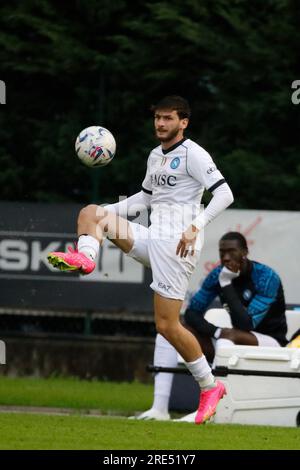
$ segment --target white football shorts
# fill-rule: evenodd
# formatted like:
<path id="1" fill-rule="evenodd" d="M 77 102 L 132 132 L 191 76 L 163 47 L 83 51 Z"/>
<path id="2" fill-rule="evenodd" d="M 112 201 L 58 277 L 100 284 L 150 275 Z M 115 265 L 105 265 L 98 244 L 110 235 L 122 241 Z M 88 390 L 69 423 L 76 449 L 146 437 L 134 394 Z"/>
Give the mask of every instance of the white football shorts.
<path id="1" fill-rule="evenodd" d="M 150 286 L 157 293 L 164 297 L 173 299 L 184 300 L 190 278 L 200 258 L 200 250 L 195 251 L 195 255 L 188 254 L 186 258 L 181 258 L 176 254 L 176 250 L 179 240 L 163 240 L 151 239 L 149 229 L 139 224 L 129 222 L 133 234 L 134 244 L 131 250 L 127 255 L 146 266 L 151 268 L 152 272 L 152 282 Z"/>

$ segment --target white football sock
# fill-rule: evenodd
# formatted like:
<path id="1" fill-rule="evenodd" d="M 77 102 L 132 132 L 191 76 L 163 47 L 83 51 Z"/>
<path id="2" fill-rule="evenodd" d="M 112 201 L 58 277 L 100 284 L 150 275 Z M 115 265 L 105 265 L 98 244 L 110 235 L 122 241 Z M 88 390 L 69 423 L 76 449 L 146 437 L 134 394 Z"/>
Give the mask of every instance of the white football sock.
<path id="1" fill-rule="evenodd" d="M 202 390 L 206 390 L 215 387 L 215 381 L 214 377 L 211 372 L 211 369 L 204 355 L 203 355 L 195 361 L 185 363 L 187 367 L 190 371 L 194 378 L 199 384 L 199 385 Z"/>
<path id="2" fill-rule="evenodd" d="M 163 413 L 168 413 L 168 408 L 173 378 L 174 374 L 170 373 L 162 373 L 160 372 L 155 375 L 154 395 L 154 399 L 152 407 L 153 408 Z M 177 352 L 173 346 L 161 335 L 157 333 L 156 339 L 154 355 L 154 365 L 164 367 L 177 367 Z"/>
<path id="3" fill-rule="evenodd" d="M 93 261 L 97 258 L 99 250 L 100 245 L 98 240 L 92 236 L 88 235 L 81 235 L 78 240 L 78 244 L 77 246 L 78 252 L 82 253 L 86 256 Z"/>

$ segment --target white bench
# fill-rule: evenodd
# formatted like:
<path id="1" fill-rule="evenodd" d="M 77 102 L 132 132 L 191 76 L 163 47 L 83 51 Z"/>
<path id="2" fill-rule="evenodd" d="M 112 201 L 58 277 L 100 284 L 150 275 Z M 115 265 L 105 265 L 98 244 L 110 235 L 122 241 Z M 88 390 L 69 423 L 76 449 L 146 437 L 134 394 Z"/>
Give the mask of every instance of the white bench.
<path id="1" fill-rule="evenodd" d="M 230 423 L 287 426 L 300 426 L 300 349 L 294 348 L 247 346 L 234 346 L 218 350 L 215 359 L 215 374 L 226 384 L 227 394 L 218 405 L 214 421 L 218 423 Z M 176 389 L 186 390 L 190 389 L 190 399 L 194 406 L 197 399 L 197 393 L 194 381 L 191 376 L 185 377 L 177 376 L 173 383 L 172 393 L 174 397 L 180 395 Z M 207 320 L 219 327 L 232 327 L 229 314 L 223 309 L 210 309 L 204 314 Z M 286 310 L 288 328 L 287 339 L 290 340 L 292 335 L 300 328 L 300 311 L 292 310 Z M 179 363 L 183 359 L 179 357 Z M 184 387 L 178 384 L 184 383 Z"/>
<path id="2" fill-rule="evenodd" d="M 218 350 L 215 359 L 215 365 L 216 375 L 220 375 L 227 388 L 227 395 L 223 398 L 218 406 L 214 421 L 218 423 L 230 423 L 287 426 L 300 426 L 300 349 L 294 348 L 285 348 L 250 346 L 234 346 Z M 230 317 L 224 309 L 211 309 L 205 315 L 206 319 L 218 326 L 225 327 L 231 327 Z M 292 335 L 300 328 L 300 311 L 288 310 L 286 314 L 288 327 L 287 338 L 289 341 Z"/>

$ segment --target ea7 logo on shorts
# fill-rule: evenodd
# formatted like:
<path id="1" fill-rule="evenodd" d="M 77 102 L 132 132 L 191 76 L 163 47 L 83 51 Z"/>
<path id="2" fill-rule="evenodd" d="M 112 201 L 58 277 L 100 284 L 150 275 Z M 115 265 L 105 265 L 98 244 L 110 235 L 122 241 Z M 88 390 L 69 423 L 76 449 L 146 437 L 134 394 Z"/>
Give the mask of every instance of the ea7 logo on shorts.
<path id="1" fill-rule="evenodd" d="M 207 174 L 210 174 L 216 170 L 216 168 L 217 167 L 213 166 L 211 167 L 207 170 Z"/>
<path id="2" fill-rule="evenodd" d="M 165 283 L 159 282 L 158 285 L 158 287 L 166 291 L 167 293 L 171 287 L 170 285 L 166 285 Z"/>

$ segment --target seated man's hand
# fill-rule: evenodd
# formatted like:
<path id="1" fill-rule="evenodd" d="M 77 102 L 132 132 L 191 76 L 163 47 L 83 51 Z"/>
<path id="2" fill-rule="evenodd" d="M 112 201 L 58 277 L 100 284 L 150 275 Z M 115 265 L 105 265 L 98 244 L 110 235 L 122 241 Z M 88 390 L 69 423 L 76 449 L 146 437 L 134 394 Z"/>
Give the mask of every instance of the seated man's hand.
<path id="1" fill-rule="evenodd" d="M 227 286 L 231 284 L 232 280 L 238 277 L 240 273 L 240 271 L 235 272 L 230 270 L 224 266 L 221 271 L 219 275 L 219 281 L 220 285 L 222 288 Z"/>

